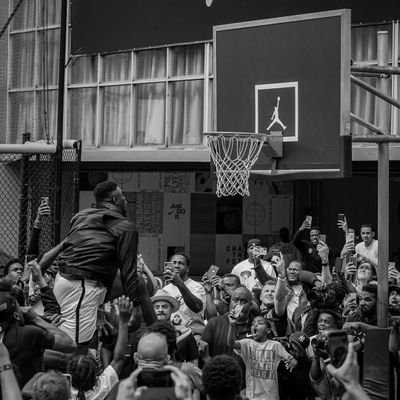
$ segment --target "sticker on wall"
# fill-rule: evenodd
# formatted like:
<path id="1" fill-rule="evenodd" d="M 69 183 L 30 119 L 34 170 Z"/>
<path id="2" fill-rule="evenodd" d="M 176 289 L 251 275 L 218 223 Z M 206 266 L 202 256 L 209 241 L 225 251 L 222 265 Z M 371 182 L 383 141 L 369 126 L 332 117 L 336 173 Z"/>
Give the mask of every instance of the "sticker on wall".
<path id="1" fill-rule="evenodd" d="M 246 253 L 243 246 L 242 239 L 242 235 L 216 235 L 216 265 L 221 268 L 221 272 L 226 273 L 231 271 L 236 264 L 240 262 L 246 257 Z"/>
<path id="2" fill-rule="evenodd" d="M 164 172 L 163 175 L 163 191 L 167 193 L 188 193 L 193 192 L 194 186 L 195 186 L 194 181 L 194 173 L 176 172 Z"/>

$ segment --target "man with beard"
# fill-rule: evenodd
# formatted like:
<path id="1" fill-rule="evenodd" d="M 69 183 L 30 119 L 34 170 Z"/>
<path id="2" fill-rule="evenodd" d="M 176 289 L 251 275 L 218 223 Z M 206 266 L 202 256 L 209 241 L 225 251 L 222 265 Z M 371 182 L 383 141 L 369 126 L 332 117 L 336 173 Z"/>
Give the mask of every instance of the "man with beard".
<path id="1" fill-rule="evenodd" d="M 202 281 L 206 294 L 206 310 L 207 314 L 206 317 L 208 320 L 215 316 L 223 314 L 229 310 L 230 299 L 232 293 L 240 284 L 240 280 L 238 276 L 230 273 L 226 274 L 220 278 L 217 276 L 213 277 L 213 282 L 210 282 L 207 272 L 202 276 Z M 220 299 L 213 297 L 214 288 L 217 288 L 217 291 L 220 295 Z"/>
<path id="2" fill-rule="evenodd" d="M 295 330 L 294 325 L 288 317 L 287 312 L 287 304 L 286 300 L 287 290 L 287 281 L 285 265 L 282 255 L 278 256 L 277 255 L 272 258 L 272 263 L 278 274 L 278 281 L 270 280 L 265 283 L 261 291 L 260 299 L 261 303 L 260 310 L 262 315 L 264 315 L 268 320 L 271 326 L 271 330 L 274 337 L 288 336 Z"/>
<path id="3" fill-rule="evenodd" d="M 368 329 L 369 326 L 376 327 L 377 325 L 377 285 L 373 284 L 368 284 L 363 286 L 362 290 L 359 294 L 359 305 L 357 310 L 353 313 L 349 315 L 346 321 L 346 327 L 349 327 L 359 329 Z"/>
<path id="4" fill-rule="evenodd" d="M 175 353 L 175 360 L 182 362 L 191 362 L 197 365 L 198 355 L 197 343 L 189 328 L 185 328 L 181 331 L 176 330 L 177 336 L 177 350 Z M 166 321 L 171 322 L 171 315 L 179 310 L 179 305 L 178 301 L 160 288 L 151 299 L 157 319 L 160 321 Z"/>
<path id="5" fill-rule="evenodd" d="M 178 312 L 174 313 L 171 318 L 173 324 L 179 327 L 189 327 L 194 335 L 201 335 L 204 329 L 204 309 L 206 300 L 203 286 L 199 283 L 189 278 L 189 271 L 190 261 L 188 256 L 182 253 L 175 253 L 170 260 L 174 269 L 166 269 L 163 274 L 166 285 L 163 290 L 178 301 L 180 305 Z"/>
<path id="6" fill-rule="evenodd" d="M 306 292 L 304 291 L 302 283 L 300 281 L 300 273 L 303 269 L 304 265 L 301 261 L 297 260 L 293 260 L 289 265 L 287 269 L 287 283 L 286 307 L 288 318 L 291 319 L 296 308 L 303 305 L 307 304 Z"/>
<path id="7" fill-rule="evenodd" d="M 317 247 L 321 244 L 325 245 L 320 239 L 321 229 L 316 226 L 309 228 L 308 222 L 306 219 L 302 224 L 299 229 L 295 234 L 293 239 L 293 243 L 303 256 L 303 261 L 305 265 L 305 270 L 317 273 L 321 273 L 323 265 L 332 265 L 332 253 L 329 249 L 328 259 L 323 260 Z M 302 235 L 304 230 L 310 229 L 310 241 L 306 240 L 302 240 Z"/>
<path id="8" fill-rule="evenodd" d="M 229 312 L 235 309 L 235 308 L 239 310 L 237 319 L 236 320 L 236 340 L 251 336 L 251 327 L 250 312 L 252 301 L 252 294 L 245 286 L 241 285 L 232 292 L 229 310 L 224 314 L 210 319 L 202 335 L 202 341 L 208 343 L 208 350 L 211 357 L 222 354 L 227 354 L 233 356 L 233 351 L 227 342 L 227 337 L 229 326 L 229 321 L 228 316 Z"/>
<path id="9" fill-rule="evenodd" d="M 79 212 L 72 218 L 70 231 L 64 241 L 57 248 L 50 250 L 49 255 L 44 254 L 45 264 L 58 253 L 59 272 L 55 278 L 54 293 L 60 306 L 64 321 L 60 328 L 79 344 L 83 345 L 88 343 L 93 337 L 96 328 L 97 306 L 103 303 L 107 293 L 111 288 L 119 268 L 124 291 L 133 303 L 135 316 L 140 312 L 140 293 L 138 284 L 137 263 L 137 255 L 138 235 L 133 223 L 126 218 L 127 212 L 127 202 L 121 190 L 115 182 L 107 181 L 98 184 L 94 190 L 94 195 L 96 202 L 96 207 L 83 210 Z"/>

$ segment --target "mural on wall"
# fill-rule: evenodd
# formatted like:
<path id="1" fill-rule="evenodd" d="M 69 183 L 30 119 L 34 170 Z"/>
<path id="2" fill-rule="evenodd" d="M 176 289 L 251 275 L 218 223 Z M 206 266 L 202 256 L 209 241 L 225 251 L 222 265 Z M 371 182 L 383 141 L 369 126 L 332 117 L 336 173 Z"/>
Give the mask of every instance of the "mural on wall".
<path id="1" fill-rule="evenodd" d="M 293 207 L 293 194 L 275 194 L 267 181 L 251 179 L 250 184 L 251 196 L 243 198 L 239 196 L 217 198 L 215 194 L 215 181 L 210 178 L 209 172 L 111 172 L 106 175 L 97 173 L 96 178 L 81 179 L 80 208 L 91 207 L 93 203 L 93 188 L 100 180 L 109 179 L 115 181 L 123 190 L 127 199 L 130 219 L 135 223 L 140 236 L 139 251 L 147 265 L 157 274 L 162 274 L 163 264 L 175 251 L 183 251 L 191 257 L 191 274 L 198 277 L 213 264 L 220 266 L 220 273 L 230 272 L 235 265 L 247 257 L 245 244 L 250 239 L 258 236 L 267 247 L 278 240 L 279 227 L 286 226 L 292 231 Z M 290 192 L 291 186 L 287 186 L 286 191 Z"/>

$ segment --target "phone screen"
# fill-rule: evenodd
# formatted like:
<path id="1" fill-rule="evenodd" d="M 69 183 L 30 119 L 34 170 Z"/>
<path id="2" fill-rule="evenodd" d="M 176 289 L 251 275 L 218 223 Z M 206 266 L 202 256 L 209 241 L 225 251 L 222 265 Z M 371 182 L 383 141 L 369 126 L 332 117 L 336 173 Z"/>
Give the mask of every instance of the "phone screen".
<path id="1" fill-rule="evenodd" d="M 327 333 L 328 345 L 328 349 L 331 360 L 332 365 L 337 368 L 341 366 L 345 359 L 347 354 L 348 344 L 347 332 L 343 330 L 338 330 L 334 331 L 328 331 Z"/>
<path id="2" fill-rule="evenodd" d="M 161 369 L 159 370 L 144 369 L 138 376 L 137 381 L 138 386 L 155 387 L 170 387 L 174 386 L 171 376 L 171 371 Z"/>

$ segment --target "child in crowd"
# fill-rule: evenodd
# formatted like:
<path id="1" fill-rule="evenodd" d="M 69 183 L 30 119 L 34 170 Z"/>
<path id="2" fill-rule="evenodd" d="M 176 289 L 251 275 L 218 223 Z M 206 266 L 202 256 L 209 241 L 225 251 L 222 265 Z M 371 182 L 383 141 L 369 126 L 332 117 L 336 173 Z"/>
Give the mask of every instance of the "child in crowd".
<path id="1" fill-rule="evenodd" d="M 246 397 L 251 400 L 259 400 L 264 399 L 275 400 L 279 400 L 278 380 L 277 369 L 280 361 L 284 360 L 287 369 L 292 370 L 296 367 L 297 363 L 296 359 L 286 351 L 281 343 L 269 339 L 269 335 L 271 331 L 270 323 L 262 316 L 258 316 L 254 318 L 251 329 L 252 338 L 247 338 L 240 340 L 235 340 L 236 328 L 236 323 L 238 311 L 234 309 L 228 314 L 230 324 L 228 332 L 228 343 L 243 360 L 246 366 Z"/>

